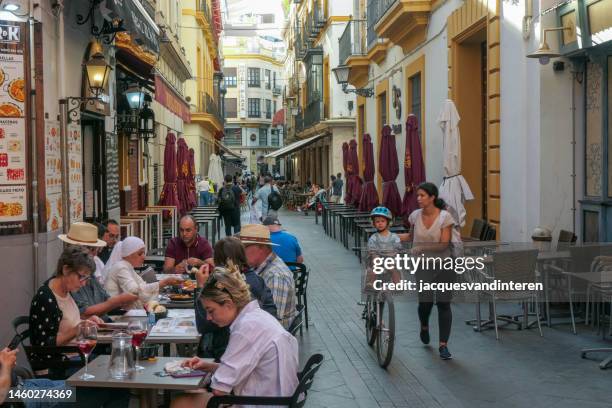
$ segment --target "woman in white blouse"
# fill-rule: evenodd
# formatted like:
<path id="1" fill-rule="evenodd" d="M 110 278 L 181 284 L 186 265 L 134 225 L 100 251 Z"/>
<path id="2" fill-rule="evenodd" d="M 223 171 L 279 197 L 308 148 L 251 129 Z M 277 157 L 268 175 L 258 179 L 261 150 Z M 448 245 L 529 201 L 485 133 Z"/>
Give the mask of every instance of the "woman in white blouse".
<path id="1" fill-rule="evenodd" d="M 446 204 L 439 196 L 438 188 L 432 183 L 421 183 L 417 188 L 417 201 L 420 208 L 410 214 L 409 219 L 411 230 L 409 237 L 413 242 L 412 251 L 413 255 L 418 256 L 424 255 L 428 257 L 444 259 L 451 256 L 450 243 L 454 221 L 450 213 L 445 210 Z M 447 360 L 452 358 L 447 346 L 452 324 L 452 314 L 451 307 L 452 291 L 419 291 L 418 296 L 419 303 L 418 308 L 419 319 L 421 324 L 420 337 L 423 344 L 429 344 L 430 340 L 429 329 L 429 318 L 435 301 L 438 311 L 439 335 L 439 354 L 442 359 Z M 438 282 L 455 282 L 455 271 L 442 268 L 433 270 L 429 269 L 425 270 L 421 269 L 416 272 L 416 280 L 429 283 Z"/>
<path id="2" fill-rule="evenodd" d="M 128 306 L 129 309 L 142 308 L 143 304 L 154 298 L 159 294 L 159 290 L 164 287 L 177 284 L 182 281 L 177 278 L 167 278 L 158 282 L 150 283 L 146 283 L 138 274 L 134 268 L 142 266 L 145 258 L 145 244 L 139 237 L 127 237 L 121 242 L 119 247 L 114 249 L 114 251 L 120 251 L 121 260 L 113 264 L 108 273 L 105 283 L 105 289 L 111 297 L 123 293 L 131 293 L 137 295 L 140 299 Z"/>
<path id="3" fill-rule="evenodd" d="M 219 363 L 210 363 L 196 357 L 183 361 L 183 366 L 214 372 L 211 384 L 213 395 L 224 395 L 232 392 L 236 395 L 281 397 L 292 396 L 298 384 L 298 347 L 296 339 L 280 325 L 274 317 L 260 308 L 257 300 L 252 300 L 248 286 L 237 269 L 216 268 L 202 290 L 200 298 L 207 312 L 207 318 L 221 327 L 230 326 L 229 344 Z M 184 395 L 174 400 L 172 408 L 182 407 L 205 406 L 211 395 L 206 393 Z"/>

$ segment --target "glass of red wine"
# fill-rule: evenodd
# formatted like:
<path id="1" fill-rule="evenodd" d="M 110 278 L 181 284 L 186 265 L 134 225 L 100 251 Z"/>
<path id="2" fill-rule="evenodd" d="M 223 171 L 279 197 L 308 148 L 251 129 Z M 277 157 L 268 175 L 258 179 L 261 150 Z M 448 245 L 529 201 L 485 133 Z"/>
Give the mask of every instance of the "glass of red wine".
<path id="1" fill-rule="evenodd" d="M 97 326 L 93 322 L 85 320 L 79 324 L 79 331 L 77 337 L 77 344 L 80 351 L 84 354 L 85 358 L 85 373 L 79 377 L 84 380 L 89 380 L 95 378 L 95 376 L 88 373 L 88 360 L 91 353 L 95 347 L 97 343 Z"/>
<path id="2" fill-rule="evenodd" d="M 145 322 L 139 319 L 137 320 L 132 320 L 128 325 L 128 330 L 132 337 L 132 344 L 136 350 L 136 363 L 134 369 L 138 371 L 145 369 L 138 364 L 139 360 L 139 354 L 140 347 L 147 335 L 147 330 Z"/>

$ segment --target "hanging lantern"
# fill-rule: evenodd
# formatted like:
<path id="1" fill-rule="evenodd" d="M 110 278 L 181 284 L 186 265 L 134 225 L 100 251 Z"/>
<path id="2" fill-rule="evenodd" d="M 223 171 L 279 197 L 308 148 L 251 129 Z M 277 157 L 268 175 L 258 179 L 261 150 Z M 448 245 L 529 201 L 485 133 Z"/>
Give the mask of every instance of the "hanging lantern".
<path id="1" fill-rule="evenodd" d="M 152 97 L 148 94 L 144 94 L 144 104 L 143 108 L 139 111 L 139 123 L 138 130 L 139 136 L 145 140 L 146 143 L 149 139 L 154 137 L 154 128 L 155 116 L 153 111 L 150 107 L 150 103 L 152 102 Z"/>

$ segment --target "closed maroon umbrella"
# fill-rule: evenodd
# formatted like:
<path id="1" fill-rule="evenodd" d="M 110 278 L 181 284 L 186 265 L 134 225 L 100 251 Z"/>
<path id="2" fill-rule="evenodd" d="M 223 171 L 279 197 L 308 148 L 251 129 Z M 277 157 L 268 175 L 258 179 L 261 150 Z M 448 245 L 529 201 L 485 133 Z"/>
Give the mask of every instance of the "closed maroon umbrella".
<path id="1" fill-rule="evenodd" d="M 360 177 L 359 160 L 357 148 L 357 143 L 355 139 L 352 139 L 349 143 L 349 150 L 348 171 L 351 176 L 350 177 L 349 184 L 351 193 L 350 194 L 350 200 L 347 204 L 358 207 L 362 192 L 362 181 Z"/>
<path id="2" fill-rule="evenodd" d="M 406 143 L 404 169 L 405 189 L 402 206 L 404 216 L 409 215 L 418 208 L 416 196 L 416 189 L 420 183 L 424 182 L 426 178 L 421 146 L 419 135 L 419 126 L 417 117 L 414 115 L 409 115 L 406 124 Z"/>
<path id="3" fill-rule="evenodd" d="M 344 142 L 342 146 L 342 157 L 345 180 L 347 180 L 346 190 L 345 197 L 345 202 L 348 202 L 349 197 L 350 199 L 349 184 L 348 164 L 349 160 L 349 146 L 347 142 Z"/>
<path id="4" fill-rule="evenodd" d="M 189 203 L 189 188 L 188 184 L 189 162 L 189 154 L 187 145 L 184 139 L 180 138 L 177 143 L 177 190 L 179 205 L 179 211 L 180 215 L 185 215 L 190 210 Z"/>
<path id="5" fill-rule="evenodd" d="M 189 152 L 189 163 L 188 182 L 190 195 L 189 196 L 190 200 L 189 203 L 192 210 L 197 204 L 196 198 L 195 175 L 195 168 L 194 157 L 195 153 L 193 148 L 190 148 L 188 152 Z"/>
<path id="6" fill-rule="evenodd" d="M 394 216 L 398 216 L 402 214 L 402 200 L 395 181 L 399 173 L 399 169 L 395 137 L 392 133 L 390 126 L 385 125 L 382 130 L 382 134 L 381 147 L 379 157 L 380 168 L 379 169 L 383 182 L 383 205 L 389 209 Z"/>
<path id="7" fill-rule="evenodd" d="M 177 191 L 177 165 L 176 142 L 176 136 L 172 133 L 167 133 L 164 151 L 164 184 L 158 204 L 164 206 L 179 206 L 179 203 Z M 169 212 L 164 211 L 164 217 L 169 217 Z"/>
<path id="8" fill-rule="evenodd" d="M 373 150 L 373 146 L 370 135 L 366 133 L 363 137 L 363 144 L 364 164 L 365 164 L 363 177 L 364 181 L 363 189 L 359 205 L 359 210 L 362 211 L 369 212 L 379 204 L 377 189 L 374 183 L 375 167 Z"/>

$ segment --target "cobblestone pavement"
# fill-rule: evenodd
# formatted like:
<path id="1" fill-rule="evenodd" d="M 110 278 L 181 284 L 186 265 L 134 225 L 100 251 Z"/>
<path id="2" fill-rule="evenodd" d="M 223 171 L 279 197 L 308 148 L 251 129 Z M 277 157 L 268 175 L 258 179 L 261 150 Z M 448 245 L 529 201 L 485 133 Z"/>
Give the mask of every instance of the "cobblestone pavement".
<path id="1" fill-rule="evenodd" d="M 598 368 L 599 359 L 587 360 L 580 359 L 579 350 L 584 347 L 611 346 L 609 341 L 602 340 L 590 327 L 578 326 L 578 336 L 571 334 L 569 325 L 557 325 L 552 328 L 543 327 L 544 337 L 539 336 L 537 329 L 519 331 L 511 328 L 501 330 L 501 340 L 496 341 L 494 331 L 474 332 L 463 320 L 474 318 L 474 305 L 453 305 L 454 323 L 449 345 L 455 359 L 442 362 L 437 353 L 437 315 L 434 307 L 431 322 L 432 346 L 423 346 L 418 339 L 418 319 L 414 301 L 396 302 L 396 344 L 393 359 L 386 371 L 378 366 L 374 349 L 367 345 L 361 315 L 362 308 L 356 304 L 360 299 L 360 265 L 356 257 L 337 241 L 325 235 L 321 225 L 316 225 L 312 216 L 282 211 L 279 216 L 285 229 L 299 237 L 310 272 L 308 292 L 310 327 L 299 340 L 302 364 L 311 354 L 319 352 L 325 356 L 325 362 L 317 375 L 307 402 L 308 407 L 590 407 L 611 407 L 609 388 L 612 370 L 603 371 Z M 520 308 L 512 304 L 508 306 L 517 314 Z"/>

